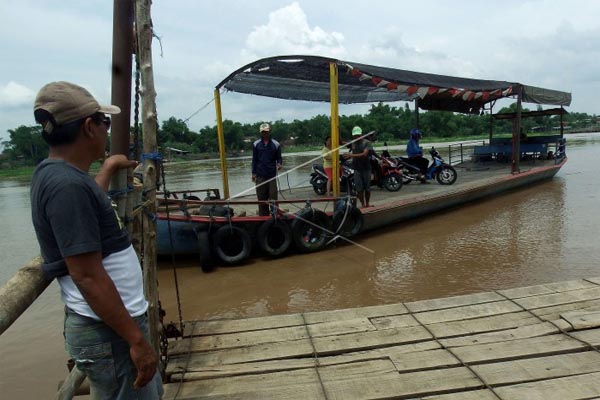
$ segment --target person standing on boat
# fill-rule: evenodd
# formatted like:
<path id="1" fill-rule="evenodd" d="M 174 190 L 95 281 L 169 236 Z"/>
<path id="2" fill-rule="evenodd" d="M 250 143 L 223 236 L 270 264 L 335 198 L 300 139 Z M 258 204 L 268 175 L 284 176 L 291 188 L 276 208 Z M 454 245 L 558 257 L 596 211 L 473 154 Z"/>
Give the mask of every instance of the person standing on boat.
<path id="1" fill-rule="evenodd" d="M 352 158 L 352 165 L 355 172 L 354 175 L 354 180 L 358 198 L 361 204 L 361 207 L 370 207 L 371 164 L 369 159 L 369 155 L 373 150 L 371 142 L 364 137 L 362 137 L 362 130 L 359 126 L 355 126 L 352 130 L 352 136 L 353 140 L 352 144 L 351 153 L 347 153 L 342 156 L 346 159 Z"/>
<path id="2" fill-rule="evenodd" d="M 323 160 L 323 168 L 327 177 L 326 190 L 326 195 L 331 197 L 332 193 L 332 164 L 331 141 L 331 136 L 327 136 L 324 142 L 324 146 L 321 151 Z"/>
<path id="3" fill-rule="evenodd" d="M 421 131 L 417 128 L 412 128 L 410 132 L 410 138 L 407 144 L 406 151 L 409 159 L 409 163 L 419 169 L 420 173 L 419 180 L 420 178 L 421 183 L 427 183 L 426 178 L 427 171 L 429 163 L 427 159 L 423 157 L 423 152 L 420 146 L 419 142 L 422 136 Z"/>
<path id="4" fill-rule="evenodd" d="M 64 333 L 66 349 L 78 367 L 89 379 L 93 398 L 112 399 L 159 399 L 163 392 L 160 374 L 157 370 L 157 356 L 149 343 L 146 313 L 148 304 L 144 296 L 141 267 L 126 230 L 106 193 L 111 175 L 120 169 L 135 166 L 136 162 L 128 160 L 124 155 L 116 155 L 106 158 L 94 180 L 88 173 L 91 163 L 104 157 L 110 119 L 106 114 L 117 114 L 121 110 L 115 106 L 101 106 L 86 89 L 68 82 L 53 82 L 44 86 L 37 95 L 34 106 L 35 121 L 42 125 L 42 136 L 49 146 L 49 156 L 38 165 L 33 174 L 30 191 L 33 223 L 44 261 L 43 270 L 47 280 L 57 278 L 65 308 Z"/>
<path id="5" fill-rule="evenodd" d="M 270 137 L 271 129 L 269 123 L 262 123 L 259 129 L 261 137 L 253 143 L 252 174 L 252 181 L 256 183 L 256 188 L 257 198 L 259 201 L 278 200 L 278 191 L 276 178 L 277 172 L 282 166 L 281 144 Z M 259 215 L 264 216 L 269 215 L 269 206 L 266 202 L 259 204 Z"/>

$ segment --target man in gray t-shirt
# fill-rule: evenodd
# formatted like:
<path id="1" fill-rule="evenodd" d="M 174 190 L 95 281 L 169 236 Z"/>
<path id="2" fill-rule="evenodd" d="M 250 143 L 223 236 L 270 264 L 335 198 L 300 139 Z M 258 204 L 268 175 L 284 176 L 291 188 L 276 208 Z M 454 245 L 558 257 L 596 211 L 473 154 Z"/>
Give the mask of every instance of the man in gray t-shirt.
<path id="1" fill-rule="evenodd" d="M 352 158 L 352 164 L 354 171 L 355 169 L 354 180 L 358 198 L 362 207 L 370 207 L 371 164 L 370 166 L 369 154 L 373 149 L 371 143 L 362 136 L 362 129 L 356 125 L 352 130 L 352 134 L 353 140 L 351 153 L 347 153 L 342 156 L 345 158 Z"/>
<path id="2" fill-rule="evenodd" d="M 105 114 L 115 114 L 121 112 L 116 106 L 102 106 L 82 87 L 66 82 L 54 82 L 42 87 L 36 98 L 34 108 L 35 119 L 43 128 L 42 136 L 49 145 L 49 157 L 37 166 L 32 178 L 31 191 L 32 219 L 44 261 L 43 270 L 48 279 L 57 278 L 65 308 L 64 336 L 66 348 L 79 369 L 85 372 L 90 382 L 93 398 L 128 399 L 158 399 L 162 394 L 162 386 L 157 367 L 157 356 L 148 342 L 146 311 L 148 304 L 144 297 L 141 267 L 125 230 L 106 194 L 111 175 L 119 169 L 131 167 L 137 164 L 122 155 L 112 156 L 105 160 L 94 180 L 88 174 L 91 163 L 104 156 L 110 120 Z"/>

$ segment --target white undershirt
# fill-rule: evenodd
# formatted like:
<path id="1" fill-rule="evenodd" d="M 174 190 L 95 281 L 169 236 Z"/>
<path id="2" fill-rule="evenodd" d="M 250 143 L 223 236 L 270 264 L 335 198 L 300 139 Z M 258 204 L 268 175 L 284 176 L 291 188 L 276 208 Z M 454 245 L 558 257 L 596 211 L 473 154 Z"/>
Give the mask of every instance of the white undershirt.
<path id="1" fill-rule="evenodd" d="M 132 317 L 136 317 L 145 313 L 148 307 L 148 303 L 145 299 L 143 291 L 143 282 L 142 271 L 136 253 L 131 245 L 126 249 L 103 258 L 102 263 L 107 273 L 114 283 L 121 298 L 127 310 Z M 89 306 L 79 290 L 69 275 L 58 278 L 59 284 L 61 288 L 61 296 L 63 301 L 66 306 L 77 314 L 99 320 L 100 319 Z"/>

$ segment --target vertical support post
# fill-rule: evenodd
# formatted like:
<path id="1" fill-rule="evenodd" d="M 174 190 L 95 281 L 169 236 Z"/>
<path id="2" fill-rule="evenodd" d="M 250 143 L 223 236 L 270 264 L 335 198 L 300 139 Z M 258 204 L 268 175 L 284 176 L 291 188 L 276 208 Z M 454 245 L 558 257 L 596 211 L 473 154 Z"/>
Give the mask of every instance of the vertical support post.
<path id="1" fill-rule="evenodd" d="M 230 199 L 230 194 L 228 180 L 226 153 L 225 141 L 224 136 L 224 131 L 222 119 L 222 115 L 219 89 L 218 88 L 214 90 L 215 107 L 216 109 L 217 125 L 218 143 L 220 159 L 222 179 L 223 189 L 225 199 Z"/>
<path id="2" fill-rule="evenodd" d="M 331 139 L 333 152 L 332 153 L 332 184 L 333 196 L 337 198 L 340 194 L 340 186 L 339 173 L 340 169 L 339 160 L 339 151 L 338 149 L 340 145 L 339 134 L 339 113 L 338 100 L 339 102 L 338 93 L 338 70 L 336 62 L 330 62 L 330 94 L 331 116 Z"/>
<path id="3" fill-rule="evenodd" d="M 489 131 L 489 143 L 491 144 L 492 139 L 493 135 L 493 105 L 494 104 L 490 103 L 490 112 Z"/>
<path id="4" fill-rule="evenodd" d="M 156 160 L 144 157 L 144 177 L 143 181 L 146 198 L 149 202 L 146 212 L 142 213 L 144 226 L 144 245 L 143 254 L 144 290 L 146 298 L 149 303 L 148 315 L 150 342 L 156 352 L 160 355 L 159 342 L 160 323 L 158 305 L 156 245 L 156 226 L 150 215 L 156 214 L 156 195 L 157 165 Z M 142 105 L 143 151 L 147 154 L 157 152 L 157 143 L 156 134 L 158 125 L 155 100 L 156 96 L 153 77 L 152 54 L 151 43 L 152 45 L 153 30 L 150 12 L 151 0 L 137 0 L 136 5 L 136 26 L 141 73 Z"/>
<path id="5" fill-rule="evenodd" d="M 515 174 L 520 172 L 520 132 L 521 124 L 522 102 L 522 97 L 523 89 L 521 85 L 519 85 L 517 98 L 516 109 L 516 113 L 513 125 L 512 140 L 513 145 L 512 148 L 513 149 L 512 156 L 512 167 L 511 172 Z"/>
<path id="6" fill-rule="evenodd" d="M 563 106 L 561 106 L 560 121 L 560 137 L 563 138 L 564 134 L 564 119 L 563 121 L 564 110 Z"/>
<path id="7" fill-rule="evenodd" d="M 131 108 L 131 100 L 133 32 L 133 0 L 113 0 L 113 33 L 112 56 L 112 72 L 111 103 L 120 107 L 122 113 L 112 116 L 112 128 L 110 144 L 110 154 L 129 154 L 129 135 Z M 122 195 L 115 199 L 119 216 L 125 223 L 128 231 L 132 233 L 131 202 L 127 205 L 127 196 Z M 110 187 L 114 190 L 124 190 L 131 182 L 131 171 L 125 170 L 120 170 L 111 178 Z"/>
<path id="8" fill-rule="evenodd" d="M 420 123 L 419 121 L 419 97 L 415 98 L 415 126 L 418 130 L 419 128 Z"/>

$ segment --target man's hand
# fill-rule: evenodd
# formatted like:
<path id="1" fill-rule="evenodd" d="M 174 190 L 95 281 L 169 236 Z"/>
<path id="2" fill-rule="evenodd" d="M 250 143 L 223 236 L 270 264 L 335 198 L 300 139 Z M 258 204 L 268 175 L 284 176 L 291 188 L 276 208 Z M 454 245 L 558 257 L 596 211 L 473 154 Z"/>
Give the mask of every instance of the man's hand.
<path id="1" fill-rule="evenodd" d="M 281 164 L 277 164 L 277 170 L 281 170 L 282 166 Z"/>
<path id="2" fill-rule="evenodd" d="M 256 182 L 256 175 L 252 175 L 252 182 Z"/>
<path id="3" fill-rule="evenodd" d="M 344 153 L 343 155 L 342 153 L 342 158 L 346 160 L 347 159 L 351 158 L 352 156 L 352 154 L 348 153 Z"/>
<path id="4" fill-rule="evenodd" d="M 138 164 L 138 162 L 134 160 L 129 160 L 126 156 L 121 154 L 117 154 L 109 157 L 104 161 L 98 173 L 95 178 L 96 183 L 105 191 L 107 192 L 111 176 L 118 170 L 125 168 L 135 168 Z"/>
<path id="5" fill-rule="evenodd" d="M 137 375 L 133 387 L 137 389 L 143 387 L 150 382 L 156 372 L 158 361 L 155 353 L 148 342 L 144 339 L 138 344 L 130 346 L 130 356 L 137 370 Z"/>

